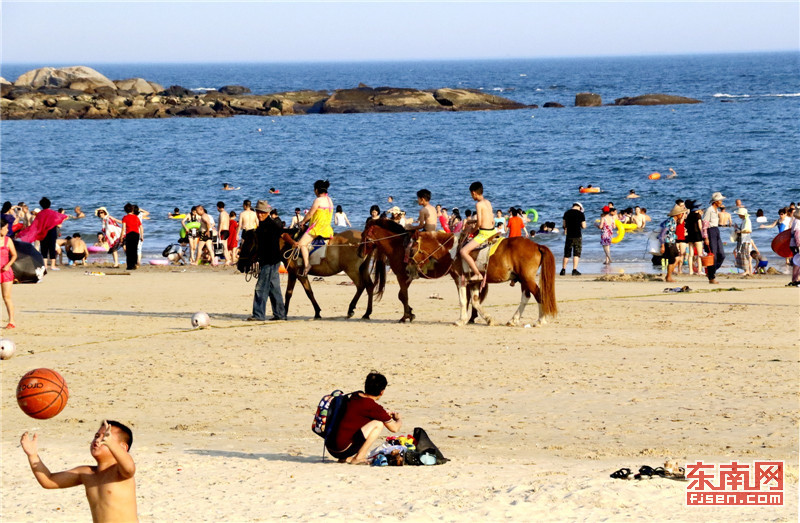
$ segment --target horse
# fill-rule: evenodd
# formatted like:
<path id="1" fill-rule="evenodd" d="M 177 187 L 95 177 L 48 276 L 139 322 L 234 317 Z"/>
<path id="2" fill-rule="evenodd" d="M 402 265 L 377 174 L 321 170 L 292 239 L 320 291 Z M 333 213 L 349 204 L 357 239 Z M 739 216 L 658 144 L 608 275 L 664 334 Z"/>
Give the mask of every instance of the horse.
<path id="1" fill-rule="evenodd" d="M 376 251 L 376 275 L 378 279 L 376 295 L 382 296 L 385 286 L 385 270 L 379 270 L 378 263 L 384 265 L 387 260 L 397 279 L 400 289 L 398 297 L 403 305 L 404 313 L 399 322 L 412 321 L 416 318 L 408 302 L 408 288 L 413 280 L 418 277 L 429 279 L 439 278 L 449 273 L 453 262 L 450 250 L 455 243 L 454 235 L 443 232 L 420 232 L 411 237 L 412 231 L 407 230 L 396 222 L 386 219 L 376 219 L 368 221 L 362 234 L 362 243 L 359 249 L 359 256 L 367 256 Z M 415 241 L 411 255 L 406 261 L 406 247 L 409 241 Z"/>
<path id="2" fill-rule="evenodd" d="M 550 249 L 527 238 L 514 237 L 503 239 L 489 258 L 483 281 L 470 281 L 466 279 L 463 261 L 460 256 L 456 256 L 451 271 L 459 291 L 460 317 L 456 324 L 460 326 L 468 322 L 467 311 L 470 300 L 474 309 L 470 322 L 474 321 L 476 310 L 489 325 L 496 325 L 495 320 L 484 311 L 482 303 L 486 295 L 485 283 L 494 284 L 510 281 L 512 286 L 519 281 L 521 285 L 521 300 L 519 306 L 507 325 L 516 327 L 532 294 L 539 304 L 539 317 L 533 326 L 544 325 L 548 317 L 552 318 L 557 315 L 557 309 L 555 293 L 555 258 Z M 457 251 L 468 241 L 469 234 L 462 234 Z M 536 282 L 536 272 L 540 272 L 538 286 Z M 477 255 L 475 251 L 470 255 Z"/>
<path id="3" fill-rule="evenodd" d="M 359 257 L 358 248 L 361 238 L 361 232 L 356 230 L 347 230 L 333 236 L 328 243 L 324 259 L 310 268 L 309 276 L 331 276 L 344 271 L 356 286 L 356 292 L 348 307 L 347 318 L 352 318 L 357 303 L 366 288 L 369 302 L 362 319 L 370 319 L 373 307 L 374 283 L 369 273 L 369 257 Z M 308 276 L 303 276 L 297 261 L 297 242 L 294 238 L 303 231 L 295 229 L 285 229 L 280 238 L 280 250 L 287 271 L 288 279 L 284 300 L 285 309 L 288 315 L 289 306 L 295 284 L 299 280 L 314 308 L 314 319 L 321 319 L 321 309 L 314 296 Z M 243 233 L 243 241 L 240 251 L 240 260 L 236 267 L 241 271 L 252 276 L 258 274 L 257 258 L 258 254 L 256 234 L 249 234 L 246 238 Z"/>

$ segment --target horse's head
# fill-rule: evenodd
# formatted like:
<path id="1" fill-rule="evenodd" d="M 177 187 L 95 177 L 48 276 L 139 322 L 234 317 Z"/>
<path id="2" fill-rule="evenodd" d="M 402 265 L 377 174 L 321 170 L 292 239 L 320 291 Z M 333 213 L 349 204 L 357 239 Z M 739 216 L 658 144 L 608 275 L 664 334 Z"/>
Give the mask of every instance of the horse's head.
<path id="1" fill-rule="evenodd" d="M 360 258 L 365 258 L 373 252 L 374 248 L 374 240 L 372 236 L 374 228 L 373 221 L 375 220 L 369 220 L 362 234 L 361 241 L 358 248 L 357 253 Z"/>
<path id="2" fill-rule="evenodd" d="M 237 263 L 237 271 L 244 273 L 248 273 L 254 265 L 258 263 L 258 245 L 257 236 L 254 230 L 249 231 L 244 231 L 242 235 L 242 241 L 239 252 L 239 257 Z"/>

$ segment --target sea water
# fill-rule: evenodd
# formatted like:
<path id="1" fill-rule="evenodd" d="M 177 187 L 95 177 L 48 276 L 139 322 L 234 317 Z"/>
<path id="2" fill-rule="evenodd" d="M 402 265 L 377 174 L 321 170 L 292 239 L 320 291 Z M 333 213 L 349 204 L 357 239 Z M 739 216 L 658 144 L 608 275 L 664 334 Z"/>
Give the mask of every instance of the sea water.
<path id="1" fill-rule="evenodd" d="M 562 214 L 577 200 L 586 207 L 583 260 L 596 269 L 603 257 L 595 222 L 603 205 L 612 201 L 619 210 L 634 204 L 647 208 L 656 228 L 677 199 L 696 199 L 704 205 L 716 190 L 728 197 L 728 211 L 734 211 L 734 198 L 741 198 L 755 220 L 755 210 L 762 207 L 770 222 L 777 218 L 777 209 L 800 199 L 800 128 L 800 53 L 688 56 L 432 62 L 282 64 L 88 64 L 112 79 L 136 77 L 201 91 L 230 84 L 246 85 L 256 94 L 291 90 L 352 88 L 359 84 L 427 89 L 446 87 L 478 89 L 529 104 L 560 103 L 567 107 L 483 112 L 316 115 L 273 117 L 236 116 L 232 118 L 80 121 L 3 121 L 0 125 L 0 175 L 2 200 L 26 201 L 33 209 L 41 196 L 48 196 L 56 207 L 82 206 L 88 218 L 64 223 L 62 237 L 76 231 L 91 239 L 101 224 L 90 213 L 101 205 L 120 218 L 124 204 L 130 201 L 151 212 L 151 220 L 145 221 L 145 253 L 158 253 L 178 236 L 181 223 L 167 218 L 168 212 L 201 204 L 215 216 L 217 200 L 226 202 L 226 209 L 240 211 L 242 199 L 267 199 L 288 222 L 294 207 L 308 208 L 313 200 L 313 181 L 330 179 L 333 204 L 342 205 L 355 229 L 362 228 L 372 203 L 388 209 L 388 195 L 411 216 L 417 215 L 416 190 L 427 187 L 433 194 L 433 203 L 463 211 L 473 207 L 467 186 L 479 179 L 495 208 L 506 211 L 512 206 L 538 210 L 539 222 L 554 221 L 560 229 Z M 657 92 L 698 98 L 701 105 L 572 107 L 576 92 L 599 93 L 607 104 L 620 97 Z M 646 234 L 637 233 L 612 246 L 613 270 L 650 268 Z M 76 64 L 4 64 L 0 74 L 11 81 L 33 67 Z M 564 235 L 537 235 L 560 259 Z M 776 230 L 754 230 L 755 243 L 766 253 Z M 580 194 L 577 187 L 590 184 L 602 188 L 599 194 Z M 637 200 L 624 199 L 630 189 L 642 196 Z M 678 178 L 665 179 L 670 166 L 678 172 Z M 651 172 L 662 172 L 661 180 L 648 180 Z M 223 192 L 223 182 L 242 189 Z M 280 195 L 269 195 L 270 186 L 280 190 Z"/>

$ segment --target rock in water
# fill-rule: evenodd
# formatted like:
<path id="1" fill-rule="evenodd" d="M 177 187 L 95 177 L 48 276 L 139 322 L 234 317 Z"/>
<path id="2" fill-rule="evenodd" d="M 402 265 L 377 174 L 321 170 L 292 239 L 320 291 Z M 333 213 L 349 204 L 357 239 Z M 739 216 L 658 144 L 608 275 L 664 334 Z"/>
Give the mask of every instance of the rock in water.
<path id="1" fill-rule="evenodd" d="M 115 84 L 105 76 L 93 69 L 85 66 L 74 66 L 72 67 L 58 68 L 46 67 L 29 71 L 21 75 L 13 84 L 17 86 L 34 87 L 48 87 L 71 88 L 83 91 L 88 88 L 92 89 L 103 86 L 116 89 Z M 72 87 L 73 83 L 77 86 Z"/>
<path id="2" fill-rule="evenodd" d="M 224 94 L 231 95 L 239 95 L 249 93 L 252 91 L 248 88 L 243 86 L 237 85 L 227 85 L 218 89 L 219 92 Z"/>
<path id="3" fill-rule="evenodd" d="M 699 100 L 680 96 L 655 93 L 657 94 L 649 94 L 633 97 L 626 97 L 615 99 L 615 105 L 627 106 L 628 105 L 660 105 L 683 104 L 690 104 L 703 103 Z"/>
<path id="4" fill-rule="evenodd" d="M 600 95 L 594 93 L 585 92 L 576 94 L 575 101 L 575 107 L 596 107 L 602 105 L 602 100 Z"/>

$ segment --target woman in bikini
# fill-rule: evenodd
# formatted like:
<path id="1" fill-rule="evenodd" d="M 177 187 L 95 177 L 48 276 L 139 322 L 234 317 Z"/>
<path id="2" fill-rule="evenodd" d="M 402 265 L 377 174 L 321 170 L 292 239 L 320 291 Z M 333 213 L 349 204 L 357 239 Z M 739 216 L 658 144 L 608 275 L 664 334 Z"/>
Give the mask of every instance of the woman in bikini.
<path id="1" fill-rule="evenodd" d="M 14 279 L 14 273 L 12 267 L 17 258 L 17 252 L 13 242 L 8 235 L 10 224 L 4 216 L 1 221 L 0 232 L 0 276 L 2 291 L 2 296 L 8 315 L 8 322 L 4 329 L 15 329 L 14 307 L 11 295 Z"/>
<path id="2" fill-rule="evenodd" d="M 331 199 L 328 195 L 329 182 L 326 180 L 317 180 L 314 184 L 314 190 L 316 197 L 311 207 L 299 224 L 301 227 L 308 222 L 310 225 L 298 243 L 302 255 L 304 267 L 302 276 L 307 276 L 310 270 L 309 255 L 309 245 L 315 238 L 320 237 L 328 239 L 333 236 L 333 230 L 331 224 L 334 211 L 334 207 Z"/>

